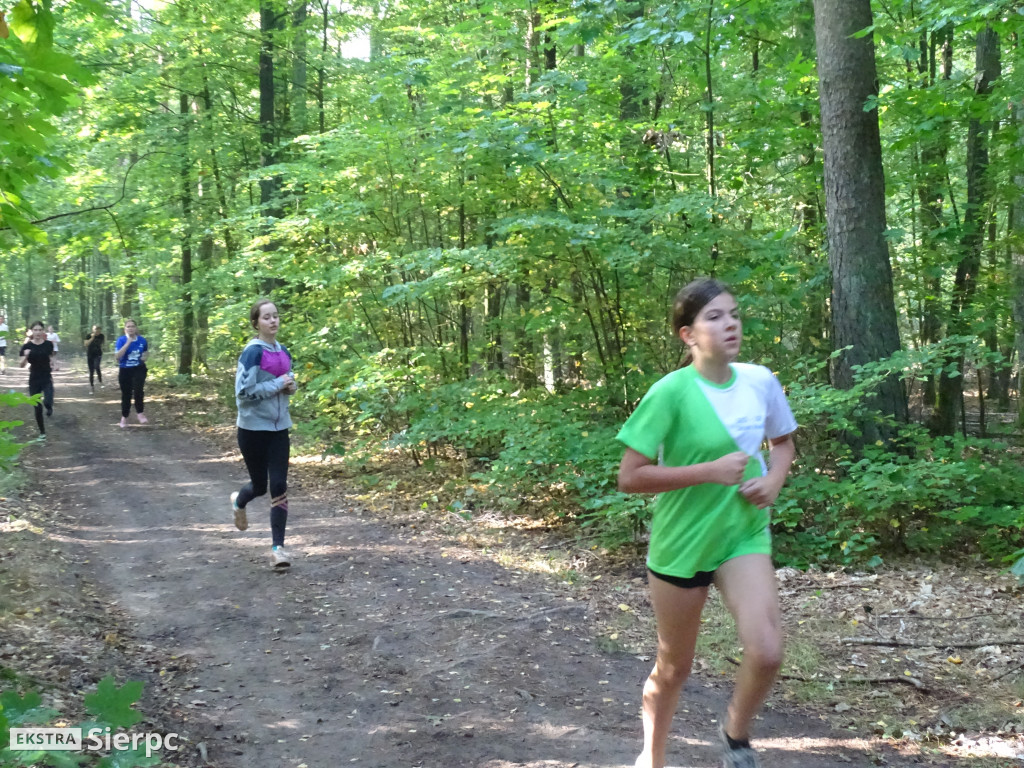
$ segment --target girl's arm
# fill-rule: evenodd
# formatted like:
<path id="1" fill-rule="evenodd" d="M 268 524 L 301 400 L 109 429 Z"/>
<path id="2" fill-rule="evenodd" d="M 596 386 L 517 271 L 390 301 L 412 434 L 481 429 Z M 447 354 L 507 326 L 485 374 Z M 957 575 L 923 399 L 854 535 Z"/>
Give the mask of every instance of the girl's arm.
<path id="1" fill-rule="evenodd" d="M 618 479 L 618 490 L 628 493 L 660 493 L 684 488 L 705 483 L 714 483 L 728 486 L 739 484 L 750 457 L 741 451 L 728 454 L 714 461 L 679 467 L 658 466 L 655 461 L 628 447 L 620 464 Z"/>
<path id="2" fill-rule="evenodd" d="M 22 348 L 21 352 L 20 367 L 23 368 L 27 366 L 29 361 L 28 360 L 28 351 Z"/>
<path id="3" fill-rule="evenodd" d="M 796 454 L 795 444 L 791 434 L 771 439 L 769 453 L 769 468 L 767 474 L 762 477 L 752 478 L 741 485 L 739 489 L 746 499 L 756 506 L 762 509 L 774 503 L 785 481 Z"/>
<path id="4" fill-rule="evenodd" d="M 124 355 L 127 351 L 130 346 L 130 340 L 126 339 L 125 343 L 121 347 L 117 347 L 115 342 L 115 355 L 116 359 L 120 360 Z"/>

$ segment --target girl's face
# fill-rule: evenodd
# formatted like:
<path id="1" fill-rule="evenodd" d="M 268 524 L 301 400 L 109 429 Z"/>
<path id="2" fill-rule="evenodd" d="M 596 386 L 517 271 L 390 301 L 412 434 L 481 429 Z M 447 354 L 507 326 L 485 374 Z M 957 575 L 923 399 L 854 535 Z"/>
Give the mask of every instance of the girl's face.
<path id="1" fill-rule="evenodd" d="M 36 324 L 31 327 L 31 334 L 33 343 L 39 344 L 46 340 L 46 331 L 42 325 Z"/>
<path id="2" fill-rule="evenodd" d="M 127 321 L 124 326 L 125 334 L 128 336 L 133 336 L 137 335 L 137 327 L 135 323 L 131 321 Z"/>
<path id="3" fill-rule="evenodd" d="M 266 303 L 260 307 L 259 314 L 257 321 L 257 330 L 259 335 L 264 338 L 274 339 L 279 331 L 279 315 L 275 304 L 271 303 Z"/>
<path id="4" fill-rule="evenodd" d="M 679 333 L 681 340 L 688 345 L 695 359 L 702 358 L 706 360 L 726 363 L 734 361 L 738 357 L 742 339 L 742 325 L 736 300 L 730 293 L 721 293 L 702 308 L 691 325 L 682 327 Z"/>

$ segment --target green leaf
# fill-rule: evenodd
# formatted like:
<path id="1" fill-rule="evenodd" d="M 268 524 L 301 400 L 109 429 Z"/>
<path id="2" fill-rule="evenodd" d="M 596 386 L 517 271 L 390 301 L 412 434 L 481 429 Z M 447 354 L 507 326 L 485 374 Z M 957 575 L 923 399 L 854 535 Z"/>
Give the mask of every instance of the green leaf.
<path id="1" fill-rule="evenodd" d="M 145 746 L 140 744 L 136 749 L 126 750 L 114 750 L 97 764 L 97 768 L 141 768 L 158 765 L 161 757 L 157 754 L 145 757 Z"/>
<path id="2" fill-rule="evenodd" d="M 28 0 L 21 0 L 11 11 L 10 28 L 21 41 L 27 44 L 34 43 L 46 48 L 51 47 L 53 42 L 52 36 L 54 24 L 53 17 L 49 10 L 49 2 L 45 2 L 41 8 Z"/>
<path id="3" fill-rule="evenodd" d="M 8 727 L 14 727 L 24 724 L 38 724 L 46 722 L 58 714 L 56 710 L 41 707 L 41 696 L 35 692 L 27 692 L 24 697 L 19 697 L 13 690 L 0 695 L 0 706 L 8 723 Z"/>
<path id="4" fill-rule="evenodd" d="M 96 692 L 85 696 L 84 700 L 87 711 L 94 715 L 100 720 L 116 728 L 127 728 L 142 720 L 142 715 L 132 709 L 132 705 L 140 698 L 143 687 L 142 681 L 129 681 L 124 686 L 116 687 L 113 676 L 109 675 L 100 681 Z"/>

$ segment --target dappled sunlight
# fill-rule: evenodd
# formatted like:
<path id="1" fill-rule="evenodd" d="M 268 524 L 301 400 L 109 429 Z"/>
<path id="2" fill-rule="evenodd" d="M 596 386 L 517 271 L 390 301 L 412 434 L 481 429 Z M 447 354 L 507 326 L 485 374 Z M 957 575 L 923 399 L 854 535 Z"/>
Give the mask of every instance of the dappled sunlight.
<path id="1" fill-rule="evenodd" d="M 264 727 L 273 732 L 281 731 L 290 732 L 294 732 L 303 727 L 303 724 L 296 720 L 292 719 L 279 719 L 275 718 L 274 720 L 262 723 Z"/>

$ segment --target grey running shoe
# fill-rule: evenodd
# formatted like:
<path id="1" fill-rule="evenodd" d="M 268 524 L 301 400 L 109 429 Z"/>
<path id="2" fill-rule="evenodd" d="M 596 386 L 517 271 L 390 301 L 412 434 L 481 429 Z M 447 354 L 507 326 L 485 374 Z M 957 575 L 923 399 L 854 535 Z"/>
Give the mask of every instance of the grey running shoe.
<path id="1" fill-rule="evenodd" d="M 735 748 L 731 747 L 727 738 L 725 730 L 724 723 L 719 726 L 719 733 L 723 748 L 723 760 L 722 764 L 723 768 L 761 768 L 761 764 L 754 749 L 750 746 Z"/>
<path id="2" fill-rule="evenodd" d="M 288 568 L 291 564 L 291 556 L 280 546 L 272 546 L 271 555 L 272 566 L 275 568 Z"/>
<path id="3" fill-rule="evenodd" d="M 236 500 L 239 494 L 237 491 L 230 494 L 230 499 L 232 507 L 234 523 L 238 530 L 243 531 L 248 528 L 248 522 L 245 508 L 237 506 Z"/>

